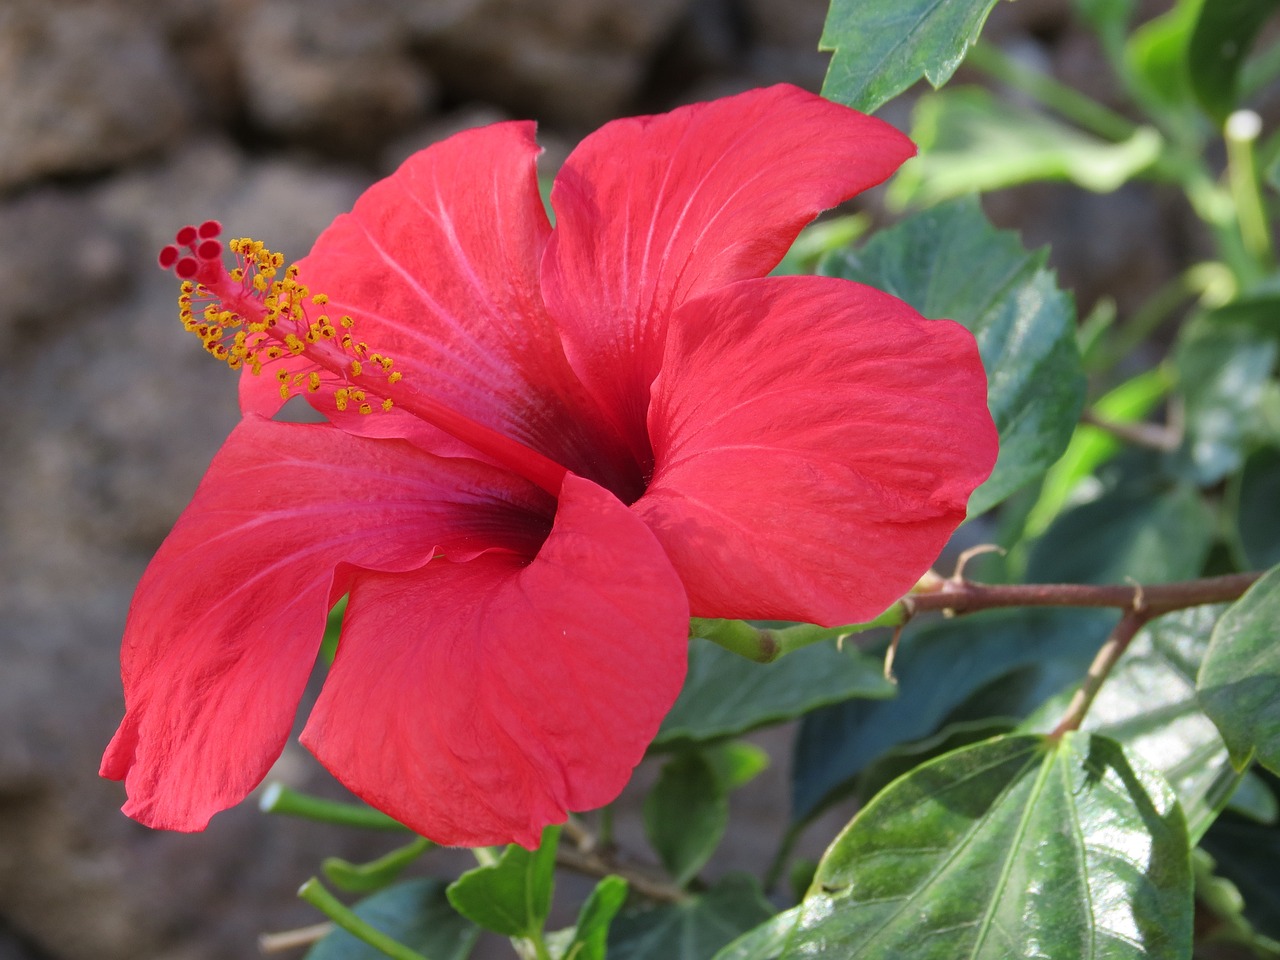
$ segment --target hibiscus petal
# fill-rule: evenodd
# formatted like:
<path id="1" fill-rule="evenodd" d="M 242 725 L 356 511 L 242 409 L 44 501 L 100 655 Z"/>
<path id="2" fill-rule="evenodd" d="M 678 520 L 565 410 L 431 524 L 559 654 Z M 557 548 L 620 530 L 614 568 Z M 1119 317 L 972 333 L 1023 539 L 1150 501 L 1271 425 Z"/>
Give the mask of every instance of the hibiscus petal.
<path id="1" fill-rule="evenodd" d="M 579 144 L 558 174 L 551 196 L 557 225 L 544 262 L 543 281 L 547 302 L 562 330 L 568 356 L 585 384 L 632 438 L 642 438 L 648 388 L 661 360 L 667 316 L 683 301 L 735 280 L 764 276 L 779 262 L 802 227 L 819 213 L 886 179 L 915 149 L 908 139 L 885 123 L 793 87 L 782 84 L 656 116 L 624 119 L 609 123 Z"/>
<path id="2" fill-rule="evenodd" d="M 569 474 L 565 479 L 554 529 L 532 564 L 492 553 L 464 563 L 438 563 L 401 576 L 361 574 L 353 585 L 337 657 L 301 739 L 337 777 L 362 798 L 436 841 L 457 846 L 513 842 L 535 847 L 543 825 L 564 821 L 566 810 L 598 807 L 617 796 L 680 690 L 685 670 L 688 606 L 679 580 L 650 531 L 618 499 L 590 482 Z"/>
<path id="3" fill-rule="evenodd" d="M 212 814 L 239 801 L 261 780 L 282 749 L 319 646 L 328 609 L 349 587 L 353 566 L 403 572 L 420 567 L 438 553 L 465 559 L 487 549 L 533 555 L 550 527 L 551 500 L 527 482 L 475 461 L 438 459 L 405 442 L 366 440 L 325 425 L 276 424 L 251 415 L 237 427 L 213 462 L 198 491 L 142 578 L 129 614 L 121 657 L 127 713 L 103 760 L 102 775 L 126 781 L 129 799 L 124 812 L 150 826 L 182 830 L 202 830 Z"/>
<path id="4" fill-rule="evenodd" d="M 989 474 L 997 454 L 997 435 L 986 407 L 986 380 L 973 337 L 957 323 L 924 320 L 905 303 L 868 287 L 832 278 L 798 277 L 743 281 L 687 305 L 676 315 L 648 417 L 656 456 L 656 473 L 647 494 L 632 507 L 651 525 L 685 582 L 694 616 L 799 620 L 831 626 L 873 618 L 914 585 L 964 517 L 968 495 Z"/>
<path id="5" fill-rule="evenodd" d="M 338 217 L 299 264 L 299 278 L 331 297 L 326 309 L 331 316 L 351 315 L 354 335 L 374 351 L 394 358 L 395 368 L 451 408 L 546 455 L 569 468 L 612 484 L 615 472 L 635 473 L 633 463 L 585 394 L 565 358 L 558 334 L 543 306 L 538 269 L 550 229 L 538 188 L 535 163 L 538 152 L 531 123 L 505 123 L 463 132 L 413 155 L 391 176 L 370 187 L 349 213 Z M 342 416 L 321 398 L 321 410 L 345 429 L 366 435 L 418 437 L 419 427 L 394 408 L 387 417 Z M 260 384 L 245 385 L 245 402 L 275 404 Z"/>

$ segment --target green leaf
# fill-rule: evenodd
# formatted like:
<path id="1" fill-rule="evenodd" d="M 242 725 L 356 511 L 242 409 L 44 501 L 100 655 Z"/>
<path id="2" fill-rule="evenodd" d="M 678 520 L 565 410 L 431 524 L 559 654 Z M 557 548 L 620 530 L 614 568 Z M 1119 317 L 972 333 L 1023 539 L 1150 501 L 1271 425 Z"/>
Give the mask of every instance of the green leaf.
<path id="1" fill-rule="evenodd" d="M 818 48 L 834 52 L 821 95 L 869 113 L 924 76 L 935 89 L 947 81 L 963 60 L 967 50 L 976 40 L 996 0 L 832 0 Z"/>
<path id="2" fill-rule="evenodd" d="M 1271 569 L 1222 615 L 1215 629 L 1198 677 L 1198 690 L 1203 709 L 1217 725 L 1237 766 L 1243 766 L 1252 756 L 1273 772 L 1280 771 L 1280 644 L 1276 641 L 1280 623 L 1280 566 Z"/>
<path id="3" fill-rule="evenodd" d="M 725 792 L 730 792 L 746 784 L 768 768 L 770 760 L 767 752 L 754 744 L 743 741 L 731 741 L 704 748 L 700 752 L 711 766 Z"/>
<path id="4" fill-rule="evenodd" d="M 1159 114 L 1165 124 L 1177 130 L 1181 138 L 1195 137 L 1199 114 L 1192 89 L 1188 62 L 1190 39 L 1205 0 L 1178 0 L 1172 9 L 1142 24 L 1130 37 L 1125 50 L 1125 58 L 1134 91 L 1149 111 Z"/>
<path id="5" fill-rule="evenodd" d="M 1188 59 L 1191 87 L 1199 102 L 1213 118 L 1221 124 L 1237 106 L 1240 69 L 1263 23 L 1280 8 L 1278 0 L 1215 0 L 1202 6 L 1189 42 Z"/>
<path id="6" fill-rule="evenodd" d="M 605 960 L 608 934 L 612 922 L 626 899 L 629 885 L 621 876 L 607 876 L 598 883 L 581 908 L 573 935 L 559 960 Z"/>
<path id="7" fill-rule="evenodd" d="M 1202 606 L 1166 615 L 1149 624 L 1137 634 L 1099 692 L 1084 721 L 1082 729 L 1110 737 L 1163 776 L 1175 792 L 1187 818 L 1191 841 L 1197 842 L 1224 807 L 1240 777 L 1231 765 L 1225 745 L 1215 725 L 1201 710 L 1196 695 L 1195 678 L 1208 645 L 1211 632 L 1225 606 Z M 1024 731 L 1049 732 L 1062 717 L 1078 683 L 1051 700 L 1023 723 Z"/>
<path id="8" fill-rule="evenodd" d="M 774 910 L 764 898 L 754 877 L 739 874 L 726 876 L 709 890 L 680 903 L 624 909 L 614 922 L 609 935 L 608 960 L 704 960 L 746 931 L 755 927 L 773 915 Z"/>
<path id="9" fill-rule="evenodd" d="M 644 801 L 644 824 L 650 842 L 677 884 L 682 887 L 692 879 L 715 851 L 723 836 L 728 820 L 727 789 L 714 768 L 698 751 L 685 751 L 666 762 L 655 785 Z"/>
<path id="10" fill-rule="evenodd" d="M 915 214 L 890 229 L 880 232 L 862 247 L 829 257 L 819 269 L 823 273 L 869 284 L 905 300 L 926 317 L 956 319 L 975 334 L 989 381 L 988 402 L 1000 436 L 1000 453 L 993 475 L 970 497 L 969 515 L 979 515 L 1043 474 L 1065 449 L 1083 406 L 1085 383 L 1075 339 L 1075 311 L 1070 297 L 1057 288 L 1052 273 L 1045 268 L 1047 252 L 1026 253 L 1013 233 L 993 229 L 975 199 L 968 198 Z"/>
<path id="11" fill-rule="evenodd" d="M 1258 409 L 1277 357 L 1277 342 L 1273 337 L 1260 334 L 1253 324 L 1243 320 L 1228 321 L 1214 313 L 1202 316 L 1183 328 L 1174 356 L 1180 389 L 1185 400 L 1186 434 L 1184 449 L 1199 485 L 1210 486 L 1241 467 L 1247 442 L 1259 423 Z"/>
<path id="12" fill-rule="evenodd" d="M 682 693 L 664 721 L 652 745 L 659 749 L 734 736 L 765 725 L 792 719 L 817 707 L 853 698 L 882 698 L 894 696 L 895 687 L 884 679 L 880 660 L 864 655 L 851 646 L 842 651 L 830 642 L 799 649 L 770 664 L 754 663 L 709 642 L 697 639 L 690 643 L 688 672 Z"/>
<path id="13" fill-rule="evenodd" d="M 1246 459 L 1242 473 L 1234 482 L 1234 525 L 1244 567 L 1252 569 L 1266 569 L 1280 562 L 1280 511 L 1275 508 L 1280 502 L 1280 448 L 1269 446 L 1255 451 Z"/>
<path id="14" fill-rule="evenodd" d="M 870 763 L 898 745 L 922 740 L 946 723 L 975 718 L 954 714 L 976 694 L 1004 678 L 1016 678 L 1024 714 L 1083 674 L 1116 618 L 1103 611 L 1021 609 L 988 611 L 911 629 L 904 637 L 894 665 L 901 693 L 897 699 L 879 702 L 855 701 L 814 712 L 803 718 L 792 766 L 792 817 L 799 826 L 851 791 L 858 776 Z"/>
<path id="15" fill-rule="evenodd" d="M 398 884 L 363 900 L 353 910 L 359 917 L 389 936 L 431 960 L 465 960 L 470 954 L 480 932 L 478 928 L 455 912 L 445 894 L 446 882 L 436 878 L 422 878 Z M 385 960 L 385 954 L 339 928 L 318 941 L 306 954 L 306 960 Z"/>
<path id="16" fill-rule="evenodd" d="M 1200 944 L 1236 944 L 1251 950 L 1250 956 L 1272 959 L 1280 958 L 1280 945 L 1259 934 L 1244 914 L 1245 904 L 1237 885 L 1215 873 L 1216 863 L 1204 849 L 1195 849 L 1193 853 L 1197 910 L 1212 915 L 1212 923 L 1201 917 L 1197 926 L 1207 928 L 1203 934 L 1198 933 L 1197 939 Z"/>
<path id="17" fill-rule="evenodd" d="M 1185 822 L 1170 789 L 1156 776 L 1130 763 L 1117 743 L 1097 736 L 1067 734 L 1059 743 L 1032 736 L 999 737 L 931 761 L 888 787 L 854 818 L 825 854 L 782 959 L 923 960 L 1106 957 L 1111 960 L 1182 960 L 1190 954 L 1192 939 L 1191 868 Z"/>
<path id="18" fill-rule="evenodd" d="M 483 928 L 511 937 L 530 937 L 540 934 L 550 909 L 553 889 L 555 857 L 560 831 L 558 826 L 544 830 L 541 844 L 535 852 L 516 845 L 509 845 L 495 864 L 475 868 L 461 875 L 447 890 L 448 900 L 458 912 Z"/>
<path id="19" fill-rule="evenodd" d="M 963 88 L 921 97 L 913 113 L 912 136 L 922 153 L 903 167 L 890 188 L 889 199 L 892 204 L 926 206 L 977 192 L 991 191 L 1034 181 L 1065 180 L 1097 193 L 1111 192 L 1152 166 L 1162 150 L 1162 139 L 1155 129 L 1140 126 L 1127 140 L 1117 143 L 1104 140 L 1031 109 L 1002 100 L 980 88 Z"/>
<path id="20" fill-rule="evenodd" d="M 1026 577 L 1031 582 L 1113 583 L 1131 579 L 1145 584 L 1189 579 L 1200 574 L 1214 536 L 1212 517 L 1196 489 L 1185 483 L 1162 489 L 1155 482 L 1123 483 L 1113 487 L 1101 486 L 1099 496 L 1062 513 L 1032 547 Z"/>

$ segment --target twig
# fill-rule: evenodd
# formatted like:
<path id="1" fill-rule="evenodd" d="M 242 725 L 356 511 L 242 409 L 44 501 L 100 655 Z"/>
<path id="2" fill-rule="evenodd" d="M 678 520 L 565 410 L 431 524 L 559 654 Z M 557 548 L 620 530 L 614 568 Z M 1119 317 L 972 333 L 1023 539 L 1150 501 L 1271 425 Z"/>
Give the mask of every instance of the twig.
<path id="1" fill-rule="evenodd" d="M 562 845 L 557 852 L 556 861 L 558 866 L 589 876 L 600 878 L 612 875 L 620 876 L 627 881 L 631 889 L 642 896 L 655 901 L 670 903 L 680 903 L 689 899 L 689 895 L 684 891 L 659 879 L 639 871 L 635 868 L 606 859 L 596 853 L 586 852 Z"/>
<path id="2" fill-rule="evenodd" d="M 1113 629 L 1091 664 L 1081 686 L 1074 695 L 1062 719 L 1049 736 L 1056 739 L 1067 732 L 1078 729 L 1106 679 L 1137 633 L 1153 617 L 1144 609 L 1140 607 L 1140 600 L 1135 602 L 1134 608 L 1125 613 Z"/>
<path id="3" fill-rule="evenodd" d="M 1182 441 L 1182 430 L 1172 424 L 1164 425 L 1143 422 L 1135 423 L 1116 422 L 1102 417 L 1092 410 L 1085 410 L 1081 416 L 1081 422 L 1095 427 L 1113 435 L 1117 438 L 1131 444 L 1163 452 L 1171 452 L 1177 450 Z"/>
<path id="4" fill-rule="evenodd" d="M 276 953 L 311 945 L 330 933 L 336 926 L 330 922 L 322 922 L 305 927 L 273 933 L 264 933 L 258 937 L 258 950 L 264 954 Z"/>
<path id="5" fill-rule="evenodd" d="M 1151 618 L 1186 608 L 1238 599 L 1263 573 L 1257 571 L 1173 583 L 1144 585 L 1032 584 L 995 585 L 963 580 L 946 580 L 935 592 L 913 593 L 904 607 L 907 616 L 927 610 L 964 614 L 986 609 L 1017 607 L 1111 607 L 1125 609 L 1133 607 L 1136 590 L 1141 592 L 1144 609 Z"/>

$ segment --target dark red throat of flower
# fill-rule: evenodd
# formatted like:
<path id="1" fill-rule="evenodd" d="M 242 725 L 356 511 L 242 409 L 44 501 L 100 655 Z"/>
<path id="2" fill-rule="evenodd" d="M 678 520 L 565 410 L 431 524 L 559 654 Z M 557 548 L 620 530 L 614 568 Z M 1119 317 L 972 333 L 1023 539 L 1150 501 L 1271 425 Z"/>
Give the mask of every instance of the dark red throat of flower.
<path id="1" fill-rule="evenodd" d="M 395 361 L 357 338 L 354 318 L 344 314 L 334 319 L 328 311 L 329 296 L 313 292 L 299 280 L 296 264 L 284 269 L 284 255 L 267 250 L 261 242 L 242 237 L 228 242 L 236 264 L 230 271 L 223 264 L 222 224 L 211 219 L 197 226 L 184 225 L 158 255 L 159 266 L 182 280 L 179 305 L 183 327 L 200 338 L 205 350 L 234 370 L 246 368 L 255 376 L 274 365 L 282 399 L 305 393 L 331 392 L 337 411 L 370 415 L 398 408 L 436 426 L 557 497 L 567 469 L 547 457 L 441 403 L 395 368 Z M 280 362 L 291 356 L 306 362 L 286 365 Z"/>

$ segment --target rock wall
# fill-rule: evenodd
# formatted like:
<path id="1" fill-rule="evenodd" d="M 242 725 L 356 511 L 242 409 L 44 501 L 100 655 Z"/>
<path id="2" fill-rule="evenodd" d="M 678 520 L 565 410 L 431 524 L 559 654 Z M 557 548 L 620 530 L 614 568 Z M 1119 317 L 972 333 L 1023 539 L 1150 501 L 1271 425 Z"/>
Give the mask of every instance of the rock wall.
<path id="1" fill-rule="evenodd" d="M 313 825 L 266 819 L 249 806 L 219 816 L 207 833 L 189 836 L 153 833 L 120 816 L 121 787 L 96 778 L 98 759 L 120 716 L 117 646 L 132 587 L 237 416 L 233 378 L 206 359 L 176 322 L 175 283 L 153 266 L 155 253 L 181 224 L 217 216 L 233 235 L 253 235 L 295 259 L 364 186 L 416 148 L 462 126 L 513 115 L 539 118 L 551 161 L 580 135 L 607 118 L 784 79 L 817 89 L 826 63 L 815 49 L 825 10 L 824 0 L 0 0 L 0 383 L 8 411 L 0 432 L 0 767 L 0 960 L 204 960 L 252 956 L 258 932 L 315 922 L 293 893 L 325 854 L 369 854 L 367 841 Z M 320 791 L 327 783 L 302 749 L 291 746 L 277 770 L 277 778 Z"/>

